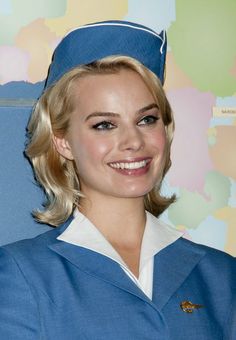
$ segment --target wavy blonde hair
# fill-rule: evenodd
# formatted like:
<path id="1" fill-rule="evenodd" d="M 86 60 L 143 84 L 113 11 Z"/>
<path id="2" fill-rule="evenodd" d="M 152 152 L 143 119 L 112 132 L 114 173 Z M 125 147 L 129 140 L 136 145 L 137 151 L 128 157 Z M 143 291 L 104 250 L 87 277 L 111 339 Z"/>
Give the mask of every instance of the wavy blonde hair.
<path id="1" fill-rule="evenodd" d="M 158 216 L 175 200 L 174 196 L 168 198 L 160 196 L 160 188 L 162 180 L 171 165 L 170 154 L 170 148 L 173 136 L 174 126 L 172 111 L 161 84 L 156 75 L 136 60 L 132 58 L 124 56 L 110 56 L 95 62 L 89 65 L 83 65 L 75 68 L 68 72 L 58 81 L 44 92 L 36 104 L 32 113 L 28 126 L 28 143 L 26 147 L 26 153 L 32 164 L 36 179 L 43 188 L 46 195 L 45 208 L 42 212 L 38 210 L 33 213 L 37 221 L 55 226 L 65 222 L 72 213 L 74 208 L 79 205 L 79 199 L 84 195 L 80 192 L 79 177 L 74 161 L 66 159 L 59 154 L 56 149 L 53 142 L 53 135 L 58 136 L 65 136 L 68 130 L 71 115 L 75 108 L 72 91 L 75 84 L 83 77 L 87 75 L 116 73 L 123 68 L 135 71 L 139 74 L 151 92 L 160 109 L 166 130 L 167 140 L 166 160 L 161 178 L 159 182 L 144 198 L 145 208 L 154 215 Z"/>

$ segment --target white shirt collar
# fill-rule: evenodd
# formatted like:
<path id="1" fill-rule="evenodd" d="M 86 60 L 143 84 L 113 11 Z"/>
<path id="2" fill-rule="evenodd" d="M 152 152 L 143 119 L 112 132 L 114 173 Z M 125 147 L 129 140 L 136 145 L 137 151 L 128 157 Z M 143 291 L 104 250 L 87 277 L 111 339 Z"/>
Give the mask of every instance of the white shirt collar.
<path id="1" fill-rule="evenodd" d="M 81 212 L 77 211 L 76 210 L 75 217 L 66 229 L 57 239 L 74 245 L 86 248 L 101 254 L 110 258 L 121 265 L 122 267 L 127 268 L 127 266 L 121 257 L 98 229 L 93 225 L 91 221 L 84 216 Z M 164 223 L 148 212 L 146 212 L 146 224 L 142 242 L 140 258 L 140 273 L 149 259 L 182 236 L 182 232 L 175 230 Z"/>

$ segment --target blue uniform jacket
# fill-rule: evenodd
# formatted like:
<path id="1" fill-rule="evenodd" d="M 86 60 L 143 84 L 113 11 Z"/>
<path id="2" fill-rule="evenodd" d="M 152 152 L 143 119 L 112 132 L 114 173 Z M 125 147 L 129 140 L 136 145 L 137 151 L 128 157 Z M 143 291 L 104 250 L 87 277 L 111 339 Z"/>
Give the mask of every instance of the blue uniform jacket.
<path id="1" fill-rule="evenodd" d="M 189 339 L 194 340 L 236 340 L 236 264 L 234 258 L 219 251 L 193 243 L 182 238 L 167 247 L 155 256 L 154 267 L 153 300 L 151 300 L 138 288 L 114 261 L 93 251 L 57 240 L 56 237 L 66 228 L 67 224 L 54 229 L 31 240 L 25 240 L 0 248 L 0 340 L 75 340 L 85 339 L 94 340 L 166 340 L 170 339 L 177 340 Z M 184 312 L 179 305 L 184 301 L 202 305 L 202 308 L 190 308 L 191 313 Z"/>

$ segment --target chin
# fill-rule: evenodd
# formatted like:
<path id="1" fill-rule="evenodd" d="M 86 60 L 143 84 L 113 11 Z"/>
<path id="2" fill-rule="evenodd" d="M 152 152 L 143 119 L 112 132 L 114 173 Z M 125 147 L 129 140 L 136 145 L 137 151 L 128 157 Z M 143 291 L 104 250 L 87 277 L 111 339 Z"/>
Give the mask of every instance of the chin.
<path id="1" fill-rule="evenodd" d="M 117 197 L 132 198 L 137 198 L 144 197 L 152 190 L 154 186 L 146 188 L 135 188 L 129 189 L 126 187 L 127 188 L 123 191 L 120 191 L 119 189 L 119 195 L 118 193 Z"/>

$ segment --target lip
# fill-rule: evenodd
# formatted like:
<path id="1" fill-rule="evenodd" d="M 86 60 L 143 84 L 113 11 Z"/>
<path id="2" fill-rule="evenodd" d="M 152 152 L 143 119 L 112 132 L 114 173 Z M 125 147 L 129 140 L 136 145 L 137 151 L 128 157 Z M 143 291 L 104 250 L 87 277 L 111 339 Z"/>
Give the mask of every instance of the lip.
<path id="1" fill-rule="evenodd" d="M 137 157 L 135 158 L 131 158 L 119 160 L 113 162 L 109 162 L 108 165 L 110 168 L 120 174 L 128 176 L 140 176 L 146 174 L 148 171 L 149 170 L 152 159 L 151 157 Z M 112 167 L 111 164 L 122 163 L 128 163 L 143 162 L 141 161 L 146 161 L 146 165 L 143 167 L 135 169 L 125 169 Z"/>

